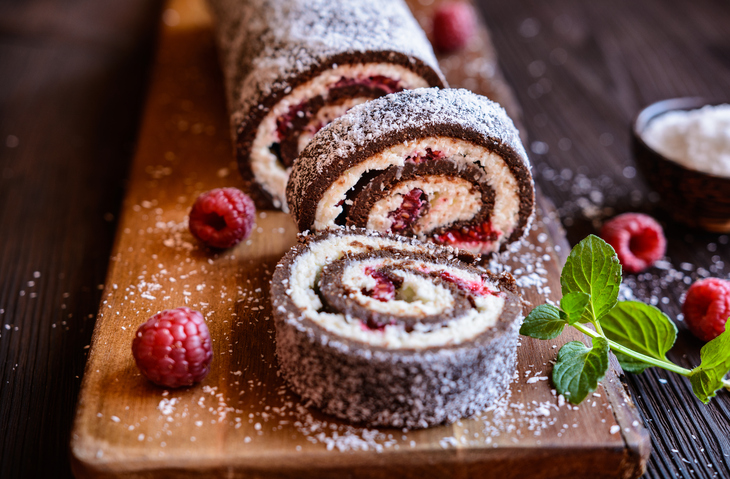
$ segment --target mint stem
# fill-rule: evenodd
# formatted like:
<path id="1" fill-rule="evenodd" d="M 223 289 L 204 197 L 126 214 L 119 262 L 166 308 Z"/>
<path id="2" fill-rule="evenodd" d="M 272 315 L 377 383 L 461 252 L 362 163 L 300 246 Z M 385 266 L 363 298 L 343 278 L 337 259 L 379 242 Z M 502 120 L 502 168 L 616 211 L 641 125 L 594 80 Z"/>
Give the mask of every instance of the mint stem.
<path id="1" fill-rule="evenodd" d="M 725 388 L 729 390 L 730 390 L 730 380 L 726 379 L 723 379 L 722 381 Z"/>
<path id="2" fill-rule="evenodd" d="M 611 340 L 606 338 L 605 336 L 585 327 L 581 323 L 576 323 L 572 326 L 592 338 L 602 338 L 607 339 L 609 345 L 612 350 L 617 351 L 648 364 L 668 370 L 687 377 L 691 374 L 691 370 L 683 368 L 671 362 L 661 360 L 644 355 Z M 722 380 L 726 388 L 730 389 L 730 381 L 726 380 Z"/>

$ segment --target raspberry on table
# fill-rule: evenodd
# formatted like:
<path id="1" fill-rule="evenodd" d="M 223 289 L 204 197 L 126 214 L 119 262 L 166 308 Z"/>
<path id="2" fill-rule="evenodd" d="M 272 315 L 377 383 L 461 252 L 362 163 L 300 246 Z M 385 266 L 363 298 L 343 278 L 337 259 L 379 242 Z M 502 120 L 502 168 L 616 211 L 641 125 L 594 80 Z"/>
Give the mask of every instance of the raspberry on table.
<path id="1" fill-rule="evenodd" d="M 138 368 L 151 381 L 161 386 L 173 388 L 189 386 L 202 380 L 208 373 L 212 357 L 211 340 L 208 328 L 201 313 L 186 307 L 181 307 L 160 312 L 141 325 L 136 332 L 132 345 L 132 352 Z"/>
<path id="2" fill-rule="evenodd" d="M 725 331 L 727 319 L 730 315 L 730 281 L 717 278 L 706 278 L 697 281 L 691 285 L 688 291 L 682 308 L 685 322 L 695 336 L 704 341 L 709 341 L 715 338 Z"/>
<path id="3" fill-rule="evenodd" d="M 613 247 L 616 252 L 624 270 L 630 273 L 637 273 L 646 269 L 663 257 L 666 251 L 666 240 L 661 225 L 654 219 L 647 215 L 639 213 L 626 213 L 615 217 L 605 223 L 601 230 L 600 236 Z"/>
<path id="4" fill-rule="evenodd" d="M 250 197 L 236 188 L 229 187 L 210 190 L 200 195 L 195 202 L 189 215 L 189 229 L 194 236 L 209 246 L 222 249 L 232 247 L 250 235 L 254 225 L 255 215 L 255 205 Z"/>
<path id="5" fill-rule="evenodd" d="M 433 27 L 432 40 L 434 48 L 438 51 L 443 52 L 450 52 L 464 48 L 474 34 L 476 29 L 476 15 L 472 6 L 465 2 L 445 2 L 438 6 L 434 12 L 433 17 Z"/>

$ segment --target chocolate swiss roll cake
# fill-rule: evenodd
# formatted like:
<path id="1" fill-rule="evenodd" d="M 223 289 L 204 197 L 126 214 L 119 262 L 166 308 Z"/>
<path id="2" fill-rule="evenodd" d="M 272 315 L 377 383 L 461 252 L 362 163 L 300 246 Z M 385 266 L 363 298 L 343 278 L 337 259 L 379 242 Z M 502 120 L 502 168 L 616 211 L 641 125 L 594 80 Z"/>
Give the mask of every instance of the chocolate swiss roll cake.
<path id="1" fill-rule="evenodd" d="M 380 96 L 402 90 L 445 84 L 429 42 L 405 3 L 398 0 L 209 0 L 217 28 L 217 38 L 225 80 L 234 141 L 241 172 L 250 183 L 258 205 L 286 209 L 285 188 L 292 162 L 318 129 L 354 106 Z"/>
<path id="2" fill-rule="evenodd" d="M 276 350 L 282 373 L 297 393 L 325 412 L 358 423 L 414 428 L 454 421 L 478 413 L 505 392 L 514 372 L 518 332 L 522 318 L 521 304 L 511 275 L 496 276 L 469 263 L 476 258 L 469 253 L 408 238 L 353 228 L 342 228 L 306 237 L 279 262 L 270 285 L 276 331 Z"/>
<path id="3" fill-rule="evenodd" d="M 394 93 L 356 107 L 318 132 L 295 162 L 287 188 L 287 196 L 291 212 L 300 230 L 319 231 L 334 227 L 353 226 L 425 239 L 482 254 L 501 250 L 518 240 L 528 231 L 534 209 L 534 188 L 529 161 L 513 123 L 498 104 L 466 90 L 429 88 Z"/>

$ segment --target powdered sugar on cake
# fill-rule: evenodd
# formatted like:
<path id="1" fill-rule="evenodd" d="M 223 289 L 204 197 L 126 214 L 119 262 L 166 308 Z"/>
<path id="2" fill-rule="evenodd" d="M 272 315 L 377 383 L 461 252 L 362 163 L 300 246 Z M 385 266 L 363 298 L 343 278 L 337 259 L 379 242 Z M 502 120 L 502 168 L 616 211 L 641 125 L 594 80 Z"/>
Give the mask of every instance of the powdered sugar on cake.
<path id="1" fill-rule="evenodd" d="M 356 150 L 377 139 L 409 129 L 422 130 L 427 137 L 430 128 L 437 124 L 452 123 L 491 139 L 496 146 L 501 143 L 515 150 L 519 155 L 526 167 L 530 167 L 529 160 L 512 121 L 501 106 L 464 89 L 452 89 L 424 88 L 388 95 L 375 100 L 367 105 L 360 105 L 350 110 L 347 115 L 321 130 L 322 137 L 333 141 L 324 140 L 310 146 L 303 155 L 320 157 L 320 162 L 309 164 L 320 174 L 333 164 L 353 154 Z"/>

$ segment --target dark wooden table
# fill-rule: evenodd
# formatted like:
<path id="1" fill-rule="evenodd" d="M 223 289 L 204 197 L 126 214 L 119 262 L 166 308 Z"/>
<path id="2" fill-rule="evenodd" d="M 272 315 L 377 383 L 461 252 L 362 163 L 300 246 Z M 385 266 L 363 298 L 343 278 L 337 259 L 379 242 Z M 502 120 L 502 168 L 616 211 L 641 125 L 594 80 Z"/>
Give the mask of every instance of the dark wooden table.
<path id="1" fill-rule="evenodd" d="M 66 2 L 34 1 L 0 3 L 0 478 L 69 477 L 68 442 L 74 407 L 113 238 L 126 174 L 133 150 L 160 8 L 158 1 L 75 0 Z M 481 0 L 480 5 L 500 55 L 501 65 L 522 104 L 536 180 L 557 206 L 572 243 L 598 228 L 604 218 L 628 210 L 654 213 L 664 224 L 669 240 L 668 261 L 648 274 L 626 278 L 635 296 L 654 302 L 672 318 L 679 319 L 681 297 L 691 280 L 708 275 L 730 276 L 730 238 L 688 230 L 668 220 L 635 168 L 629 149 L 629 122 L 642 105 L 668 97 L 699 95 L 730 98 L 730 5 L 727 1 L 636 0 L 551 0 Z M 625 378 L 652 435 L 653 451 L 646 478 L 730 478 L 730 394 L 723 392 L 707 407 L 694 399 L 687 381 L 655 369 Z M 686 367 L 698 363 L 700 345 L 678 320 L 680 336 L 670 358 Z"/>

